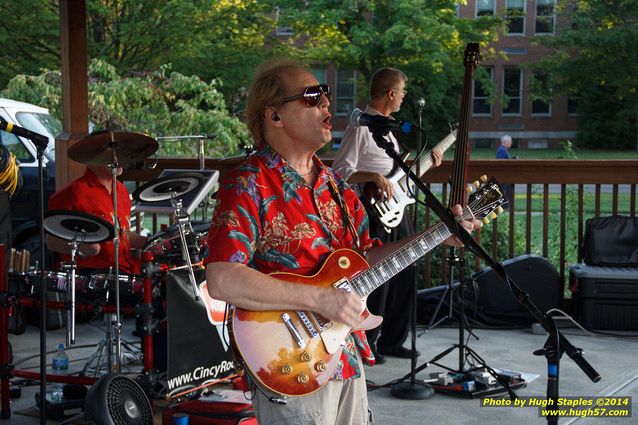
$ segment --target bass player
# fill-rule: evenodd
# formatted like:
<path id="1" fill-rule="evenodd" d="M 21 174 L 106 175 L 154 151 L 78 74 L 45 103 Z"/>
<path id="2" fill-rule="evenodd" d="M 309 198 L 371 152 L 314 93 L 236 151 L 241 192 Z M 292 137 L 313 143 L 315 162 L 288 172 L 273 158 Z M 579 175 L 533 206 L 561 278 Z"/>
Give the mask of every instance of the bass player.
<path id="1" fill-rule="evenodd" d="M 370 235 L 379 239 L 385 244 L 415 234 L 409 214 L 404 214 L 396 227 L 386 228 L 380 221 L 375 219 L 375 213 L 366 197 L 375 196 L 377 200 L 390 199 L 394 196 L 394 186 L 386 176 L 390 175 L 394 168 L 394 162 L 374 141 L 371 131 L 366 127 L 349 125 L 342 138 L 341 146 L 334 159 L 333 169 L 354 186 L 370 216 Z M 388 284 L 373 292 L 368 299 L 368 307 L 371 313 L 382 316 L 384 320 L 380 327 L 367 331 L 367 337 L 375 356 L 377 363 L 383 363 L 385 355 L 411 359 L 412 352 L 403 346 L 408 334 L 411 312 L 411 304 L 412 285 L 416 275 L 415 266 L 410 266 L 390 280 Z M 389 67 L 378 69 L 372 76 L 369 91 L 370 102 L 363 113 L 371 115 L 379 115 L 391 118 L 390 114 L 398 112 L 406 95 L 407 76 L 400 70 Z M 431 151 L 434 167 L 441 165 L 443 153 L 435 149 Z M 399 151 L 399 142 L 390 132 L 387 137 Z"/>

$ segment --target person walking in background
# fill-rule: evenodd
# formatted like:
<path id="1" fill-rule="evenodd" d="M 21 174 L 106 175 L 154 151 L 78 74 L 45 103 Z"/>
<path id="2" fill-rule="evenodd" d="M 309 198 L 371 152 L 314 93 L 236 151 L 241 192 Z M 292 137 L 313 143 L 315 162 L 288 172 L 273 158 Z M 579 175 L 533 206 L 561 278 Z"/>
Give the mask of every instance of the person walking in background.
<path id="1" fill-rule="evenodd" d="M 509 154 L 509 150 L 512 145 L 512 136 L 506 134 L 501 137 L 500 141 L 500 145 L 496 152 L 496 159 L 511 159 Z"/>
<path id="2" fill-rule="evenodd" d="M 512 138 L 509 134 L 504 134 L 500 140 L 500 145 L 497 149 L 496 154 L 496 159 L 516 159 L 516 157 L 510 157 L 509 150 L 512 145 Z M 500 185 L 504 195 L 508 202 L 504 207 L 504 209 L 508 209 L 511 202 L 514 191 L 514 184 L 502 184 Z"/>

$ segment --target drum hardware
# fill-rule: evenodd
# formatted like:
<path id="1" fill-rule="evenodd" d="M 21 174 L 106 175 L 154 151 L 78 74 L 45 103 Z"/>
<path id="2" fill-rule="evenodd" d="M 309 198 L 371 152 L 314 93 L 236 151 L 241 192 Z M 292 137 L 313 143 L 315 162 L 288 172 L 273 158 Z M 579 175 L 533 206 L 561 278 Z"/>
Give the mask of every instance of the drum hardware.
<path id="1" fill-rule="evenodd" d="M 180 173 L 158 179 L 148 183 L 138 188 L 133 194 L 133 198 L 141 202 L 158 202 L 170 200 L 175 222 L 180 236 L 182 255 L 186 263 L 183 268 L 188 268 L 189 272 L 189 278 L 196 300 L 200 299 L 199 289 L 194 276 L 191 257 L 186 239 L 186 234 L 190 235 L 194 233 L 188 212 L 184 210 L 182 202 L 182 196 L 200 187 L 204 179 L 200 174 L 194 173 Z M 197 251 L 195 255 L 199 255 L 199 247 L 196 247 Z"/>
<path id="2" fill-rule="evenodd" d="M 205 170 L 205 147 L 204 145 L 206 140 L 214 140 L 216 136 L 212 135 L 200 134 L 199 135 L 171 136 L 157 137 L 157 141 L 179 141 L 187 139 L 194 139 L 198 141 L 199 145 L 198 155 L 199 167 L 200 170 Z M 210 199 L 206 196 L 203 207 L 203 217 L 206 218 L 209 205 L 210 205 Z"/>
<path id="3" fill-rule="evenodd" d="M 69 241 L 68 245 L 71 247 L 71 258 L 70 263 L 66 265 L 67 272 L 69 277 L 69 283 L 66 287 L 67 296 L 70 301 L 69 308 L 67 315 L 67 327 L 66 342 L 67 346 L 74 345 L 75 341 L 76 297 L 76 256 L 79 252 L 79 247 L 81 243 L 98 243 L 113 238 L 114 232 L 113 226 L 104 220 L 89 214 L 79 212 L 58 210 L 55 210 L 47 212 L 43 224 L 45 231 L 58 238 Z"/>
<path id="4" fill-rule="evenodd" d="M 115 293 L 116 305 L 115 322 L 107 328 L 107 339 L 111 338 L 111 329 L 115 335 L 116 363 L 114 366 L 109 360 L 109 372 L 121 372 L 121 339 L 119 269 L 120 226 L 118 216 L 117 191 L 117 169 L 124 165 L 129 165 L 142 161 L 158 150 L 158 142 L 150 136 L 139 133 L 101 131 L 92 133 L 68 149 L 68 156 L 75 161 L 86 164 L 106 166 L 110 167 L 111 173 L 114 226 L 114 255 Z M 112 358 L 112 344 L 108 344 L 109 359 Z"/>
<path id="5" fill-rule="evenodd" d="M 98 344 L 96 350 L 89 358 L 81 371 L 80 376 L 88 376 L 97 378 L 109 374 L 117 367 L 121 367 L 123 360 L 127 363 L 139 363 L 142 359 L 142 353 L 140 349 L 133 344 L 121 338 L 119 341 L 111 336 L 115 333 L 109 332 L 109 329 L 114 329 L 121 325 L 117 313 L 109 313 L 104 315 L 104 319 L 106 327 L 106 331 L 105 335 Z M 113 345 L 120 344 L 119 350 Z M 115 357 L 120 355 L 120 358 Z"/>

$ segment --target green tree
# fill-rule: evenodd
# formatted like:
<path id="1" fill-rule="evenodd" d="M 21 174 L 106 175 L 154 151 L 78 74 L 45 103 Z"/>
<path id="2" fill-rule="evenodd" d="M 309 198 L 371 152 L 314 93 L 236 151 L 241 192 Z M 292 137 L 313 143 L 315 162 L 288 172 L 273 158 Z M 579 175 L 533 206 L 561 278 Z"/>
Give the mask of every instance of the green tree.
<path id="1" fill-rule="evenodd" d="M 155 137 L 162 136 L 211 134 L 215 136 L 214 140 L 206 142 L 206 157 L 223 157 L 237 152 L 240 146 L 248 144 L 250 139 L 245 125 L 237 118 L 230 115 L 227 108 L 217 80 L 206 82 L 195 76 L 187 76 L 170 70 L 170 66 L 162 66 L 151 72 L 144 72 L 128 77 L 120 76 L 115 67 L 99 60 L 93 60 L 89 68 L 89 116 L 96 130 L 105 129 L 142 132 Z M 37 104 L 48 108 L 56 117 L 61 118 L 61 77 L 59 71 L 46 71 L 37 76 L 17 76 L 10 81 L 6 89 L 1 92 L 2 96 Z M 187 142 L 182 144 L 174 143 L 161 143 L 159 154 L 165 156 L 197 156 L 198 143 Z"/>
<path id="2" fill-rule="evenodd" d="M 9 80 L 18 74 L 34 75 L 39 73 L 42 68 L 59 69 L 60 65 L 60 29 L 58 2 L 51 0 L 2 0 L 0 4 L 0 30 L 0 64 L 0 87 L 4 87 Z"/>
<path id="3" fill-rule="evenodd" d="M 539 42 L 555 49 L 555 53 L 535 66 L 552 74 L 553 92 L 566 93 L 577 99 L 580 127 L 577 143 L 579 147 L 627 149 L 635 145 L 638 153 L 638 39 L 638 3 L 634 0 L 567 0 L 559 3 L 559 18 L 555 37 L 539 37 Z"/>
<path id="4" fill-rule="evenodd" d="M 481 42 L 484 46 L 495 36 L 500 20 L 493 18 L 465 19 L 456 17 L 456 6 L 460 1 L 446 0 L 415 1 L 411 0 L 351 0 L 347 1 L 319 0 L 308 2 L 301 6 L 294 0 L 276 0 L 276 5 L 280 7 L 278 25 L 290 27 L 295 34 L 277 48 L 292 53 L 306 63 L 332 63 L 339 69 L 355 69 L 359 76 L 358 88 L 359 102 L 367 101 L 367 87 L 374 70 L 384 66 L 392 66 L 402 69 L 408 76 L 408 96 L 399 117 L 414 117 L 415 100 L 421 97 L 427 100 L 423 113 L 425 130 L 438 137 L 448 133 L 447 123 L 458 118 L 458 98 L 463 79 L 463 52 L 467 42 Z"/>
<path id="5" fill-rule="evenodd" d="M 116 66 L 119 72 L 144 71 L 156 68 L 162 64 L 172 63 L 174 70 L 189 75 L 197 75 L 206 80 L 218 79 L 218 88 L 224 92 L 227 100 L 231 101 L 239 89 L 250 80 L 254 66 L 262 60 L 266 52 L 263 47 L 271 27 L 267 7 L 254 0 L 169 0 L 160 2 L 128 0 L 87 0 L 87 18 L 89 30 L 89 57 L 103 60 Z"/>

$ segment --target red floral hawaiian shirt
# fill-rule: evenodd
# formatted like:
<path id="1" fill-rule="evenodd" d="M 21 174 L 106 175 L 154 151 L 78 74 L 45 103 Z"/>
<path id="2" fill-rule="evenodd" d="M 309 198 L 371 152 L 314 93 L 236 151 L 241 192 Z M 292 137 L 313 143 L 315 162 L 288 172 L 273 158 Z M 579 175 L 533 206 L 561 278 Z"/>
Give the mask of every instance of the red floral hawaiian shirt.
<path id="1" fill-rule="evenodd" d="M 310 187 L 300 175 L 278 154 L 265 143 L 262 148 L 224 178 L 217 194 L 217 203 L 208 238 L 209 254 L 204 263 L 221 261 L 243 263 L 264 273 L 289 272 L 301 275 L 310 275 L 316 272 L 329 253 L 340 248 L 349 248 L 363 252 L 380 243 L 377 239 L 370 238 L 368 230 L 368 219 L 363 206 L 352 189 L 315 155 L 314 160 L 320 171 L 314 187 Z M 355 349 L 359 350 L 365 362 L 375 364 L 364 331 L 354 331 L 348 338 L 333 379 L 344 379 L 361 377 Z M 336 195 L 337 191 L 342 195 L 352 227 L 344 222 Z"/>

